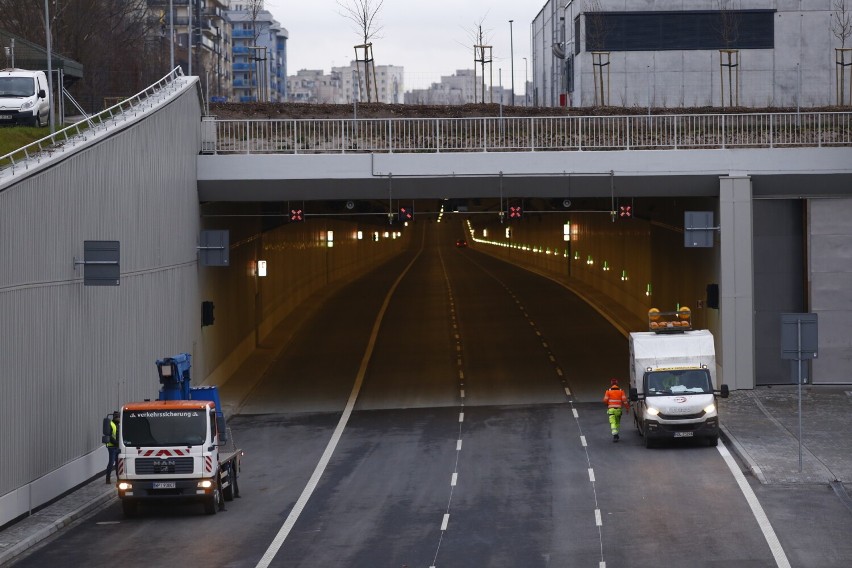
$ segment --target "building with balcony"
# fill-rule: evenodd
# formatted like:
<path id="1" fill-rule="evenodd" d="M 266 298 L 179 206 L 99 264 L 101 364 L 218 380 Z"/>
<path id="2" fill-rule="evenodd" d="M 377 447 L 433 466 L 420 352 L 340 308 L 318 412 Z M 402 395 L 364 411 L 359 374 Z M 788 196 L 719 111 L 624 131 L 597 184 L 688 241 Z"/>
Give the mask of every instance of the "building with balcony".
<path id="1" fill-rule="evenodd" d="M 240 102 L 266 101 L 279 102 L 287 100 L 287 46 L 288 32 L 274 18 L 270 12 L 263 10 L 253 12 L 241 3 L 232 3 L 231 8 L 227 13 L 227 17 L 232 27 L 232 38 L 233 100 Z"/>
<path id="2" fill-rule="evenodd" d="M 848 19 L 845 41 L 835 22 L 841 15 L 838 3 L 828 0 L 800 3 L 778 0 L 693 0 L 687 9 L 671 9 L 673 3 L 630 0 L 618 3 L 618 9 L 610 9 L 607 2 L 580 0 L 548 0 L 531 23 L 533 104 L 542 106 L 699 107 L 811 107 L 850 103 L 852 87 L 852 47 L 848 47 Z"/>
<path id="3" fill-rule="evenodd" d="M 170 70 L 172 51 L 174 55 L 174 65 L 181 67 L 184 73 L 199 76 L 203 87 L 210 97 L 216 97 L 226 100 L 232 97 L 231 44 L 230 24 L 226 17 L 229 0 L 147 0 L 149 19 L 153 33 L 149 43 L 156 43 L 155 53 L 164 74 Z"/>
<path id="4" fill-rule="evenodd" d="M 402 104 L 404 97 L 404 68 L 400 66 L 386 65 L 375 66 L 375 83 L 377 97 L 369 96 L 370 101 L 392 104 Z M 332 67 L 332 74 L 340 77 L 340 92 L 337 104 L 350 103 L 355 101 L 364 102 L 368 100 L 366 92 L 366 81 L 363 63 L 359 66 L 353 60 L 348 67 Z"/>
<path id="5" fill-rule="evenodd" d="M 310 70 L 305 69 L 297 71 L 296 75 L 287 77 L 287 85 L 288 101 L 297 102 L 327 104 L 336 104 L 342 101 L 341 79 L 338 73 L 324 74 L 322 70 Z"/>

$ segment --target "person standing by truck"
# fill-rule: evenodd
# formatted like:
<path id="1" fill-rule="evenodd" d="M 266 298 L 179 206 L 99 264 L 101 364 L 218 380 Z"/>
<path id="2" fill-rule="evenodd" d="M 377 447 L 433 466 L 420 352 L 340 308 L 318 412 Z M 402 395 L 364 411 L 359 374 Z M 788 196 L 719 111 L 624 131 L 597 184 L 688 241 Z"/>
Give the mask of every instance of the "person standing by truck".
<path id="1" fill-rule="evenodd" d="M 116 463 L 119 452 L 119 446 L 117 436 L 120 419 L 120 414 L 118 411 L 114 411 L 109 425 L 110 431 L 106 445 L 108 452 L 108 463 L 106 469 L 106 483 L 111 484 L 111 474 L 114 468 L 116 470 L 116 475 L 118 475 L 116 467 Z"/>
<path id="2" fill-rule="evenodd" d="M 621 417 L 623 411 L 629 412 L 629 405 L 626 393 L 619 387 L 617 378 L 612 378 L 610 387 L 605 393 L 603 400 L 607 405 L 607 412 L 612 435 L 614 443 L 619 440 L 619 430 Z"/>

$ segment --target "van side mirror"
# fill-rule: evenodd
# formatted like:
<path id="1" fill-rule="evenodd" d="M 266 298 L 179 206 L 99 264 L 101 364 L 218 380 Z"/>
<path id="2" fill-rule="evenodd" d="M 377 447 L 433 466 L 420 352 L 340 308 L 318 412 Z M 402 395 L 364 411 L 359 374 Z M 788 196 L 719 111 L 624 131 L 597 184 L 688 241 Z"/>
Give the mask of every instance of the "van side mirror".
<path id="1" fill-rule="evenodd" d="M 727 384 L 722 384 L 719 393 L 720 391 L 720 396 L 723 398 L 728 398 L 729 396 L 729 388 Z"/>
<path id="2" fill-rule="evenodd" d="M 46 93 L 44 89 L 42 89 L 37 92 L 38 98 L 44 98 L 46 97 Z"/>
<path id="3" fill-rule="evenodd" d="M 639 400 L 638 392 L 636 388 L 634 387 L 630 387 L 629 390 L 629 395 L 628 397 L 631 402 L 635 402 Z"/>

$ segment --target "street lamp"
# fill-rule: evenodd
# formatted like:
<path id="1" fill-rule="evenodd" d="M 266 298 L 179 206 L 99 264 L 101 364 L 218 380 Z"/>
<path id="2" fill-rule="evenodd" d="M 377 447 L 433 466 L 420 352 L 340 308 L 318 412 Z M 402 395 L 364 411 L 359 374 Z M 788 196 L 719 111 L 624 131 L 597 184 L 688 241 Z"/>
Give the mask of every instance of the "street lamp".
<path id="1" fill-rule="evenodd" d="M 529 101 L 528 92 L 528 80 L 527 63 L 527 59 L 528 58 L 524 57 L 523 58 L 525 65 L 525 99 L 524 97 L 525 102 L 524 107 L 528 106 Z"/>
<path id="2" fill-rule="evenodd" d="M 511 84 L 511 88 L 512 92 L 511 97 L 511 105 L 514 106 L 515 104 L 515 94 L 514 81 L 513 58 L 513 35 L 512 28 L 513 20 L 509 19 L 510 29 L 510 62 Z"/>

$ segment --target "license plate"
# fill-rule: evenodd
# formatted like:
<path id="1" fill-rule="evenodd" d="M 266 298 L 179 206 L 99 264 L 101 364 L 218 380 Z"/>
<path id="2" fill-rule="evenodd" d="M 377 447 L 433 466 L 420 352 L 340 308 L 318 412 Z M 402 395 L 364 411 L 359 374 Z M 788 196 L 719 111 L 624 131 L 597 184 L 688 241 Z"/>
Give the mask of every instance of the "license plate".
<path id="1" fill-rule="evenodd" d="M 10 115 L 0 115 L 0 120 L 11 120 L 12 118 L 12 116 Z"/>
<path id="2" fill-rule="evenodd" d="M 174 489 L 176 488 L 176 484 L 173 480 L 169 482 L 154 482 L 153 485 L 153 489 Z"/>
<path id="3" fill-rule="evenodd" d="M 674 433 L 674 437 L 692 437 L 694 433 L 691 431 L 680 431 Z"/>

